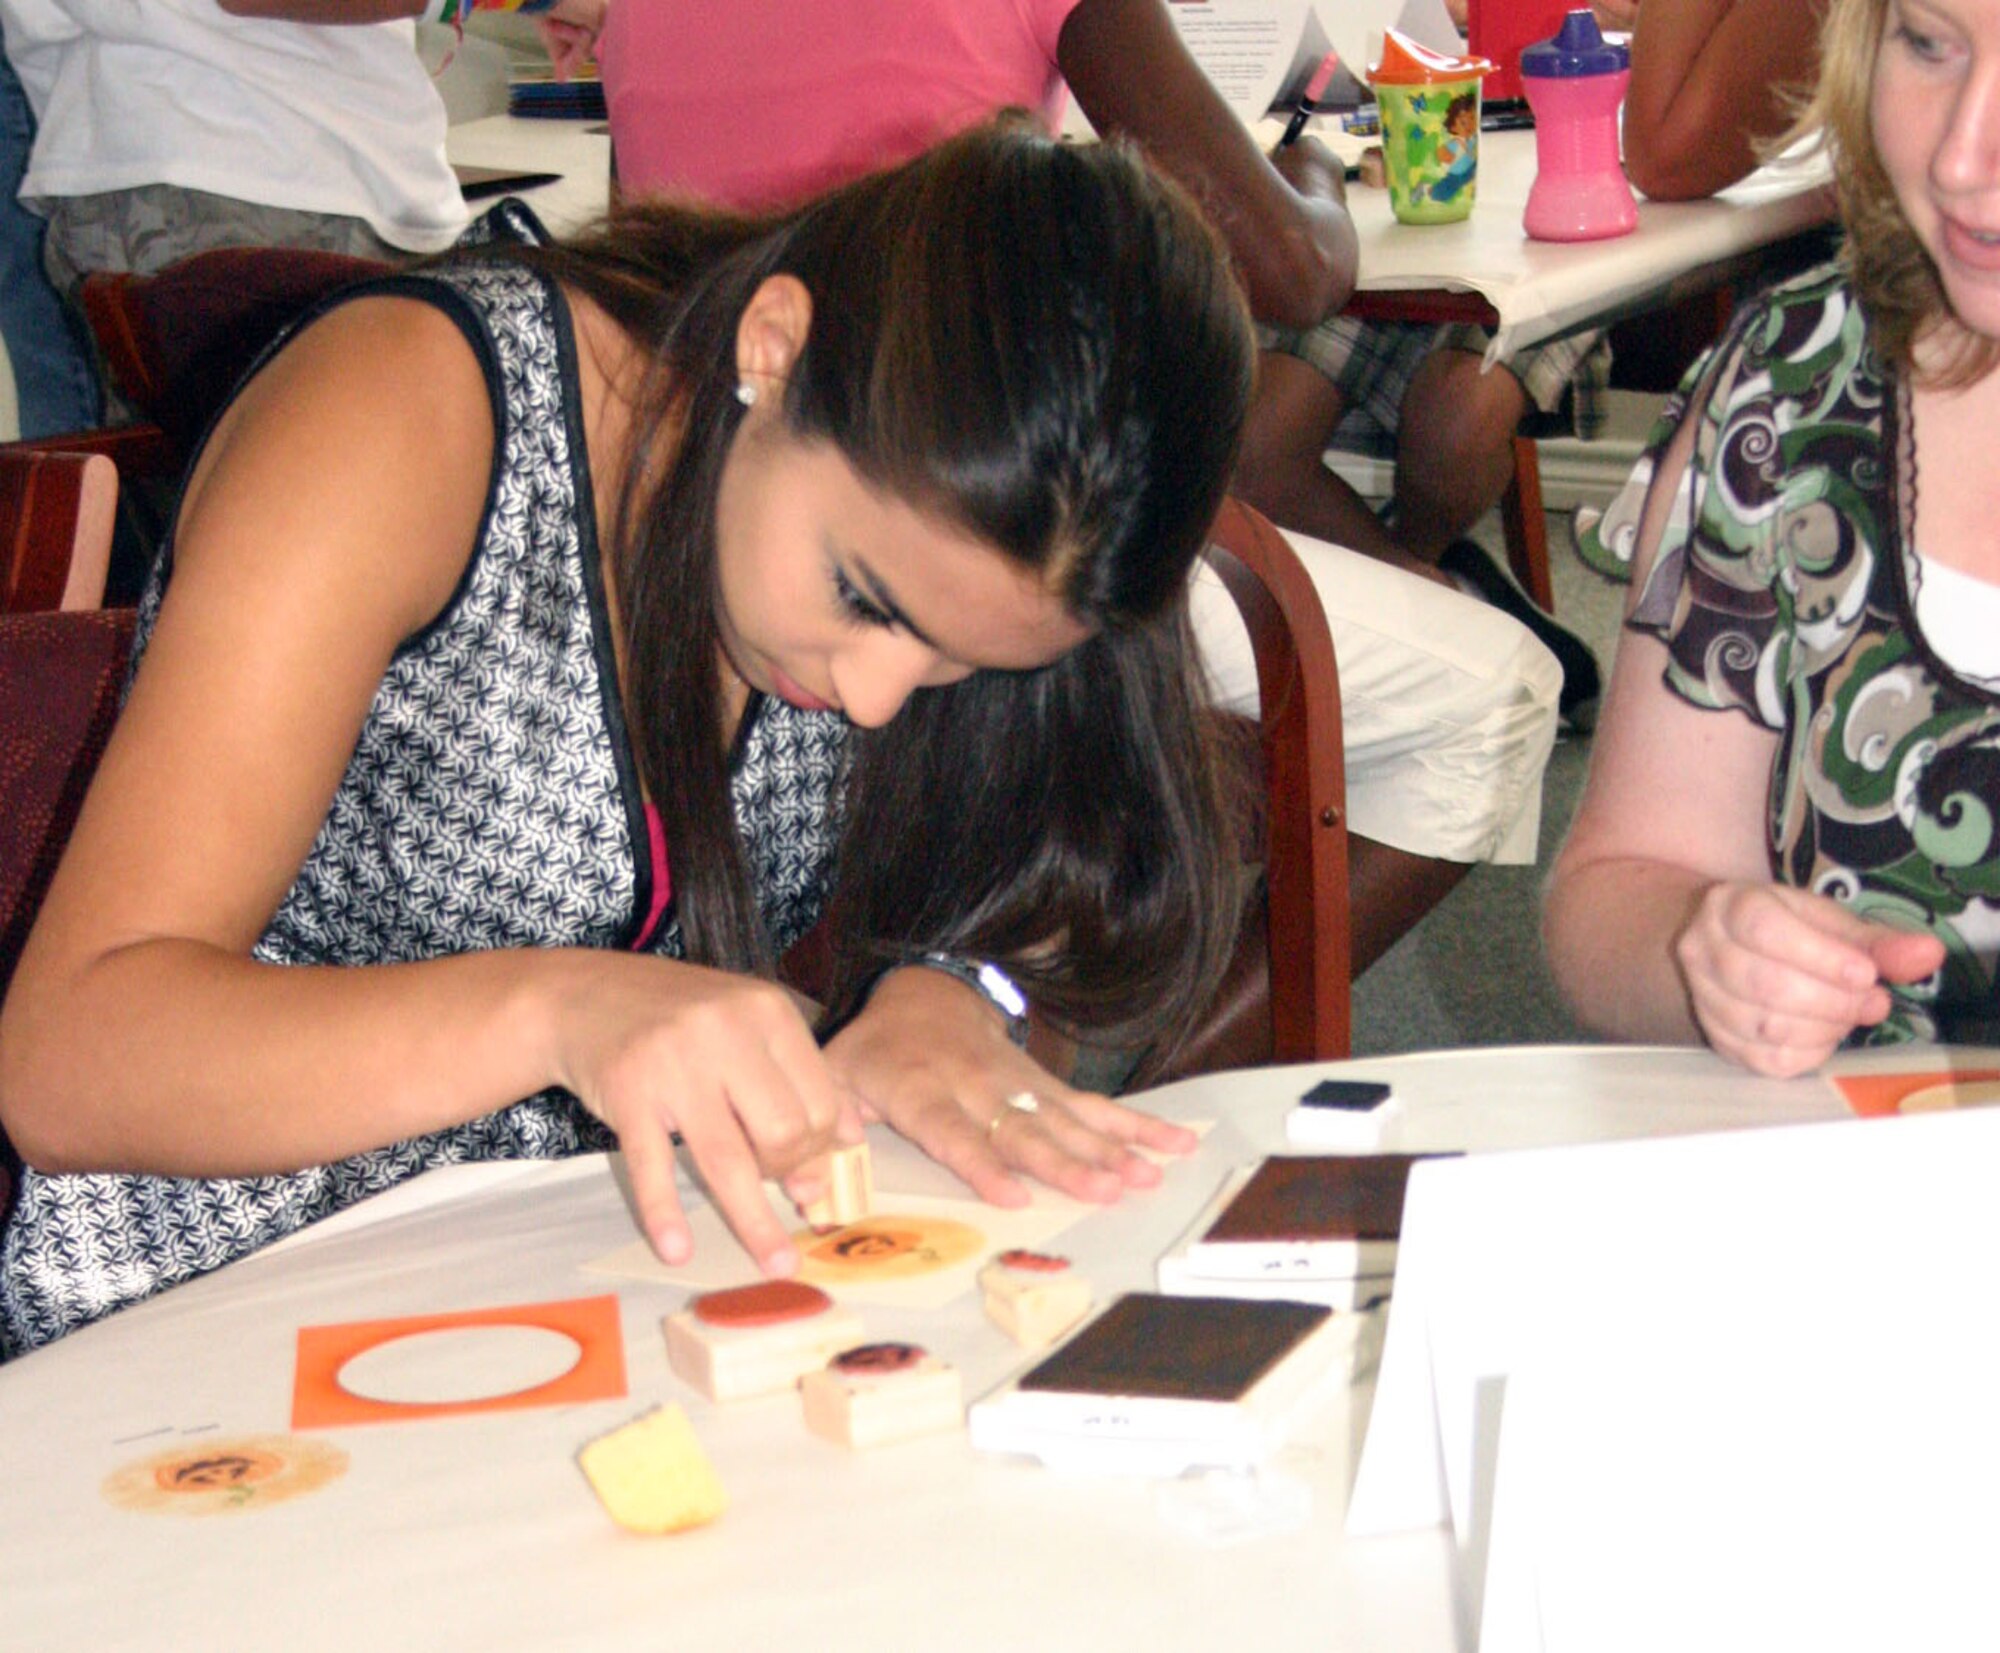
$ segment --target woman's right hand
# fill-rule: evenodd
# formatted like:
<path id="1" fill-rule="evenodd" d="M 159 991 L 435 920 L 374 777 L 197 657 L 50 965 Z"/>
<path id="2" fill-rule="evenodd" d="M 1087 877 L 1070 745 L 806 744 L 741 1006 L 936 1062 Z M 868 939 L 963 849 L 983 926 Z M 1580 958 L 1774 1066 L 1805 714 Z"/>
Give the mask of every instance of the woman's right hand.
<path id="1" fill-rule="evenodd" d="M 1944 960 L 1944 943 L 1930 934 L 1908 932 L 1859 918 L 1831 898 L 1767 882 L 1718 881 L 1707 886 L 1672 946 L 1694 1016 L 1711 1047 L 1753 1071 L 1785 1077 L 1811 1070 L 1830 1056 L 1856 1027 L 1877 1025 L 1889 1014 L 1890 998 L 1885 983 L 1915 983 L 1935 972 Z"/>
<path id="2" fill-rule="evenodd" d="M 579 970 L 559 1005 L 555 1032 L 557 1079 L 618 1136 L 642 1227 L 659 1256 L 670 1265 L 687 1261 L 693 1243 L 675 1184 L 673 1133 L 678 1132 L 729 1225 L 767 1276 L 789 1275 L 798 1265 L 797 1253 L 763 1190 L 765 1177 L 781 1178 L 796 1201 L 806 1202 L 820 1193 L 818 1163 L 831 1148 L 864 1138 L 857 1107 L 835 1080 L 804 1018 L 784 988 L 768 981 L 670 960 L 594 953 L 573 955 Z"/>

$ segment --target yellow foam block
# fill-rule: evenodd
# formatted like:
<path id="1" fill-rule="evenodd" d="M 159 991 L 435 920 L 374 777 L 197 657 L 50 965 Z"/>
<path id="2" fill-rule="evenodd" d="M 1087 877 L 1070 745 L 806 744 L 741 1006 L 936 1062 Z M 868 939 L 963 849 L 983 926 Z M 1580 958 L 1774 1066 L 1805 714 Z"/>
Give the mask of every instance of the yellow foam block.
<path id="1" fill-rule="evenodd" d="M 639 1532 L 661 1535 L 705 1524 L 723 1512 L 727 1498 L 681 1407 L 668 1403 L 587 1444 L 579 1454 L 579 1464 L 607 1511 L 622 1527 Z"/>

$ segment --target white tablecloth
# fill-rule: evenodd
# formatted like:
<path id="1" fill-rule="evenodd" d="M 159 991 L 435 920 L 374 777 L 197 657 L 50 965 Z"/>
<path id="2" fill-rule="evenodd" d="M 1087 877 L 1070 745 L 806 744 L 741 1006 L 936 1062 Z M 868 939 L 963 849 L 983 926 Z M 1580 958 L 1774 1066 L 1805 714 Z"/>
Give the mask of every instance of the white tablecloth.
<path id="1" fill-rule="evenodd" d="M 609 1162 L 594 1158 L 554 1165 L 465 1167 L 436 1172 L 291 1241 L 0 1368 L 7 1473 L 0 1477 L 0 1641 L 9 1647 L 214 1648 L 278 1641 L 291 1648 L 836 1648 L 1085 1649 L 1342 1648 L 1440 1653 L 1454 1644 L 1443 1531 L 1347 1541 L 1340 1526 L 1370 1386 L 1332 1400 L 1274 1467 L 1283 1492 L 1311 1498 L 1303 1528 L 1227 1544 L 1193 1535 L 1184 1524 L 1210 1486 L 1060 1478 L 1027 1463 L 980 1458 L 955 1434 L 855 1455 L 805 1434 L 792 1396 L 714 1407 L 668 1370 L 658 1323 L 685 1298 L 680 1288 L 608 1279 L 579 1267 L 632 1239 Z M 112 1470 L 180 1442 L 288 1430 L 295 1332 L 309 1324 L 534 1302 L 611 1291 L 620 1297 L 630 1394 L 620 1401 L 328 1430 L 353 1462 L 331 1487 L 259 1510 L 193 1520 L 114 1509 L 98 1490 Z M 1756 1081 L 1696 1052 L 1529 1049 L 1361 1061 L 1341 1070 L 1394 1082 L 1411 1146 L 1477 1149 L 1839 1117 L 1842 1106 L 1822 1081 Z M 1283 1146 L 1282 1115 L 1320 1069 L 1274 1069 L 1188 1082 L 1152 1094 L 1159 1112 L 1216 1124 L 1160 1190 L 1088 1218 L 1059 1240 L 1103 1295 L 1151 1284 L 1151 1266 L 1230 1166 Z M 732 1502 L 713 1526 L 668 1539 L 639 1539 L 611 1524 L 572 1461 L 582 1443 L 665 1399 L 684 1404 Z M 969 1296 L 940 1311 L 862 1310 L 870 1337 L 914 1337 L 959 1364 L 974 1397 L 1031 1359 L 1001 1338 Z M 880 1174 L 913 1190 L 944 1175 L 890 1141 L 877 1148 Z"/>
<path id="2" fill-rule="evenodd" d="M 1627 236 L 1579 243 L 1541 242 L 1526 236 L 1521 220 L 1536 173 L 1533 131 L 1482 132 L 1475 209 L 1458 224 L 1411 226 L 1395 222 L 1386 191 L 1350 185 L 1348 199 L 1360 242 L 1360 288 L 1377 291 L 1444 288 L 1479 292 L 1499 315 L 1494 354 L 1505 354 L 1602 317 L 1636 308 L 1701 269 L 1755 251 L 1827 221 L 1831 214 L 1826 167 L 1819 161 L 1773 163 L 1711 200 L 1688 202 L 1639 201 L 1639 227 Z"/>

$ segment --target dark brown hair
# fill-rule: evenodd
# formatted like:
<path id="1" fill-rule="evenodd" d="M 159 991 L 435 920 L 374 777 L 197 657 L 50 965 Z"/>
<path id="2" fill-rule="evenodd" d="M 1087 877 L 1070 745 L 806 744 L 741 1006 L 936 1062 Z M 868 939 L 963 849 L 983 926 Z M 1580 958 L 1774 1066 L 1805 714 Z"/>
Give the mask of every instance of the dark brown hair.
<path id="1" fill-rule="evenodd" d="M 595 237 L 541 260 L 598 301 L 653 354 L 635 452 L 666 456 L 631 468 L 614 535 L 638 760 L 673 847 L 677 904 L 691 958 L 733 969 L 772 968 L 730 808 L 716 676 L 715 503 L 723 464 L 743 414 L 735 398 L 737 320 L 764 279 L 790 273 L 810 291 L 813 319 L 782 396 L 789 431 L 834 446 L 864 479 L 1042 575 L 1096 635 L 1054 665 L 1031 673 L 980 672 L 952 687 L 922 691 L 882 730 L 855 732 L 834 898 L 841 934 L 835 1001 L 851 997 L 884 961 L 937 947 L 1008 959 L 1062 1020 L 1139 1036 L 1173 1025 L 1199 1004 L 1226 961 L 1236 919 L 1235 849 L 1185 616 L 1186 576 L 1224 491 L 1252 382 L 1254 349 L 1243 301 L 1220 242 L 1183 194 L 1121 146 L 1064 144 L 1009 116 L 781 216 L 750 220 L 655 203 L 624 208 Z"/>

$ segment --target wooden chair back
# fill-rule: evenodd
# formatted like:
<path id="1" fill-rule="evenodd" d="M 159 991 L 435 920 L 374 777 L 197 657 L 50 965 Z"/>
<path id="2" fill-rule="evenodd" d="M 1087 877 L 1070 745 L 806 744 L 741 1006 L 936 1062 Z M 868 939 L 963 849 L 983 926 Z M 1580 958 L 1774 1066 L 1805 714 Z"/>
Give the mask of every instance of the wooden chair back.
<path id="1" fill-rule="evenodd" d="M 1343 742 L 1337 665 L 1330 630 L 1312 580 L 1290 543 L 1254 508 L 1231 498 L 1216 518 L 1206 555 L 1239 610 L 1250 635 L 1258 673 L 1260 708 L 1255 737 L 1261 765 L 1261 890 L 1249 907 L 1229 977 L 1213 1011 L 1166 1066 L 1139 1076 L 1148 1084 L 1229 1067 L 1342 1059 L 1351 1049 L 1351 947 Z"/>

